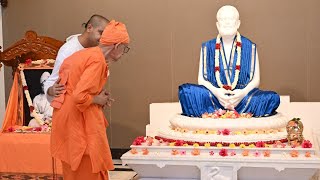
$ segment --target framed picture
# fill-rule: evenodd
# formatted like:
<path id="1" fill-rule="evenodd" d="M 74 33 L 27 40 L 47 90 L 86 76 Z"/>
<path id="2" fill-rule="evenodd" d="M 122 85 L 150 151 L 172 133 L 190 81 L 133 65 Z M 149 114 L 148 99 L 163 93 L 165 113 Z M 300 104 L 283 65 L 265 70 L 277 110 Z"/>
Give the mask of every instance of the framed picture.
<path id="1" fill-rule="evenodd" d="M 53 109 L 52 108 L 44 93 L 43 86 L 44 82 L 48 79 L 52 71 L 52 69 L 24 69 L 24 74 L 27 85 L 31 100 L 32 100 L 32 106 L 35 110 L 40 118 L 44 121 L 47 120 L 45 119 L 51 120 L 52 114 Z M 23 94 L 23 105 L 24 121 L 23 125 L 28 126 L 33 126 L 34 121 L 31 121 L 35 118 L 30 112 L 30 108 L 27 99 L 25 91 Z"/>

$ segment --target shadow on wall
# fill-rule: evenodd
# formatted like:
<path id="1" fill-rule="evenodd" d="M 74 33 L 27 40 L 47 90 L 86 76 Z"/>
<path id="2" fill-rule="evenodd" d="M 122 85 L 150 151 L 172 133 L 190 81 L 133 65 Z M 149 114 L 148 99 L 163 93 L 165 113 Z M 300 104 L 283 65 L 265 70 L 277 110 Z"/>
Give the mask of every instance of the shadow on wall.
<path id="1" fill-rule="evenodd" d="M 107 129 L 108 138 L 110 146 L 110 148 L 115 148 L 126 149 L 130 148 L 130 146 L 136 137 L 141 136 L 145 136 L 145 132 L 141 133 L 142 132 L 138 130 L 142 128 L 136 127 L 135 129 L 134 124 L 133 122 L 132 125 L 133 126 L 124 125 L 116 122 L 112 122 Z M 115 134 L 122 134 L 119 136 L 115 136 Z"/>

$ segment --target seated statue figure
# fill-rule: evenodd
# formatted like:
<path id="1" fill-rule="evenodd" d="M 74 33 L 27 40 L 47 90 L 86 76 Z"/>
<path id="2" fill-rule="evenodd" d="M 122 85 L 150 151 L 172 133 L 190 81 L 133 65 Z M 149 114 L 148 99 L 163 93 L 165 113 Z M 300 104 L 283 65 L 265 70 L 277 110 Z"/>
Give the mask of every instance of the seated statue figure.
<path id="1" fill-rule="evenodd" d="M 36 112 L 41 120 L 48 124 L 50 123 L 52 119 L 53 109 L 50 105 L 50 103 L 47 99 L 45 94 L 44 93 L 44 85 L 45 81 L 49 78 L 50 74 L 49 72 L 45 72 L 41 75 L 40 80 L 40 82 L 42 90 L 41 93 L 36 96 L 35 97 L 33 100 L 33 105 L 35 109 Z M 33 127 L 38 127 L 42 126 L 35 120 L 37 119 L 33 119 L 29 122 L 28 126 Z"/>
<path id="2" fill-rule="evenodd" d="M 235 110 L 239 113 L 251 113 L 254 117 L 269 116 L 275 114 L 280 102 L 280 97 L 276 92 L 270 91 L 263 91 L 258 88 L 260 80 L 259 60 L 256 45 L 247 38 L 241 35 L 238 31 L 240 24 L 239 13 L 235 7 L 227 5 L 220 8 L 217 13 L 217 21 L 216 25 L 219 32 L 217 38 L 203 43 L 201 48 L 199 68 L 198 79 L 198 85 L 192 84 L 184 84 L 179 87 L 179 97 L 182 108 L 183 115 L 194 117 L 200 117 L 206 113 L 211 113 L 219 109 L 230 110 Z"/>

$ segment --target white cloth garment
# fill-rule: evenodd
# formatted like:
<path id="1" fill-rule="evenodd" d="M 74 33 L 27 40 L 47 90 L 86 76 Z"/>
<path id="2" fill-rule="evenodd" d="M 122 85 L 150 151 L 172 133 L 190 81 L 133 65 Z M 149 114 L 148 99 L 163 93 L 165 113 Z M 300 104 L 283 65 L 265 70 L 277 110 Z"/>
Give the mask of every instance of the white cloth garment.
<path id="1" fill-rule="evenodd" d="M 50 105 L 50 104 L 47 99 L 45 95 L 44 94 L 40 94 L 36 96 L 33 101 L 33 105 L 35 109 L 35 110 L 42 120 L 51 119 L 52 117 L 53 109 Z"/>
<path id="2" fill-rule="evenodd" d="M 76 34 L 78 35 L 73 35 L 69 37 L 66 39 L 66 43 L 60 48 L 58 52 L 53 70 L 50 76 L 46 81 L 44 84 L 44 91 L 47 98 L 50 104 L 53 98 L 53 97 L 47 94 L 48 88 L 52 86 L 57 81 L 59 77 L 59 73 L 60 67 L 66 58 L 73 54 L 73 53 L 78 51 L 84 48 L 80 43 L 78 39 L 78 36 L 82 34 Z"/>

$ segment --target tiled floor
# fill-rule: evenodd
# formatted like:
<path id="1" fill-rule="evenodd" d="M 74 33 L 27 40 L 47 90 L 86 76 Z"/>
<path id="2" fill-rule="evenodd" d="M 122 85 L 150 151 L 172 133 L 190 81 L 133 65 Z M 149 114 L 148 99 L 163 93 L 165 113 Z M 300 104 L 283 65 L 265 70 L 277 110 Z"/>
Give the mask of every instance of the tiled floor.
<path id="1" fill-rule="evenodd" d="M 51 174 L 44 175 L 34 174 L 22 174 L 24 173 L 19 174 L 5 173 L 0 173 L 0 180 L 53 180 L 53 178 Z M 136 174 L 135 172 L 131 171 L 111 171 L 110 174 L 110 180 L 132 180 L 135 178 Z M 62 176 L 60 175 L 59 174 L 56 180 L 63 180 Z"/>
<path id="2" fill-rule="evenodd" d="M 136 173 L 132 171 L 111 171 L 110 174 L 110 179 L 113 180 L 132 180 L 136 177 Z"/>
<path id="3" fill-rule="evenodd" d="M 130 167 L 126 166 L 122 166 L 122 164 L 121 160 L 113 160 L 115 167 L 115 169 L 116 170 L 108 172 L 110 173 L 110 179 L 113 180 L 132 180 L 137 176 L 136 172 L 133 171 Z"/>

